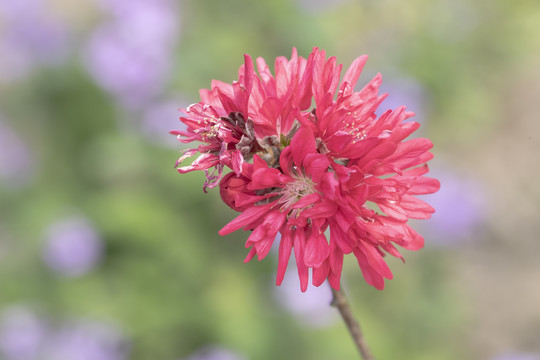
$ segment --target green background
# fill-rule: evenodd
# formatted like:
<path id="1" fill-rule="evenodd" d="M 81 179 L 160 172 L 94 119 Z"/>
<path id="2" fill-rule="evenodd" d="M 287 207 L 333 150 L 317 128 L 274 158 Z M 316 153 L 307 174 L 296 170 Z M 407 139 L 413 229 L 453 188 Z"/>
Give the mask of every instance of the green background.
<path id="1" fill-rule="evenodd" d="M 439 240 L 443 235 L 418 222 L 413 225 L 426 237 L 426 248 L 416 253 L 403 251 L 407 264 L 388 259 L 395 276 L 382 292 L 367 286 L 353 257 L 346 259 L 343 281 L 376 359 L 491 359 L 504 352 L 540 352 L 540 269 L 538 265 L 540 196 L 537 180 L 540 173 L 538 103 L 540 96 L 540 4 L 536 1 L 395 0 L 322 2 L 266 1 L 185 0 L 178 3 L 179 33 L 166 86 L 155 102 L 175 100 L 180 108 L 198 100 L 198 89 L 209 87 L 211 79 L 234 81 L 244 53 L 265 58 L 270 65 L 276 56 L 290 56 L 293 45 L 306 58 L 314 45 L 324 49 L 346 67 L 359 55 L 370 54 L 360 83 L 381 72 L 385 81 L 402 78 L 411 79 L 423 90 L 423 135 L 435 143 L 433 167 L 475 181 L 482 192 L 478 228 L 457 242 Z M 311 327 L 281 305 L 273 285 L 277 261 L 274 253 L 263 261 L 244 264 L 246 232 L 222 237 L 216 232 L 236 215 L 222 203 L 217 190 L 202 193 L 203 173 L 178 174 L 173 167 L 182 147 L 150 139 L 137 130 L 143 111 L 125 109 L 91 79 L 79 56 L 73 55 L 61 66 L 42 66 L 20 81 L 0 83 L 0 110 L 4 120 L 25 142 L 33 155 L 32 180 L 18 187 L 0 183 L 0 308 L 22 303 L 53 319 L 84 318 L 114 323 L 128 339 L 131 359 L 182 360 L 206 345 L 221 346 L 251 359 L 353 359 L 357 353 L 340 319 Z M 83 214 L 96 228 L 106 246 L 101 264 L 83 277 L 64 278 L 45 266 L 41 257 L 45 230 L 50 224 L 72 214 Z M 92 2 L 50 1 L 58 20 L 70 26 L 82 38 L 103 20 L 103 15 Z M 294 269 L 289 268 L 288 277 L 295 277 Z"/>

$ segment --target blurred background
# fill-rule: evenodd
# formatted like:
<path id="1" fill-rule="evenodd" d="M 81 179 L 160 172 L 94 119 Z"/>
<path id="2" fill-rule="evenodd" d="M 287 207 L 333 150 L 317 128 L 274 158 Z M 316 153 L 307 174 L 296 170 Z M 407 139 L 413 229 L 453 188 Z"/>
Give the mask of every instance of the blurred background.
<path id="1" fill-rule="evenodd" d="M 329 303 L 331 296 L 328 287 L 312 288 L 302 294 L 291 262 L 284 285 L 275 287 L 276 256 L 243 265 L 245 232 L 223 237 L 216 232 L 237 215 L 222 203 L 217 190 L 202 193 L 203 174 L 178 175 L 173 166 L 183 147 L 167 131 L 180 128 L 177 109 L 198 101 L 198 89 L 209 87 L 211 79 L 234 81 L 244 53 L 265 58 L 270 65 L 276 56 L 290 56 L 293 45 L 306 58 L 314 45 L 323 48 L 346 67 L 360 54 L 370 55 L 358 88 L 380 71 L 383 75 L 382 91 L 390 94 L 380 111 L 406 104 L 422 125 L 418 134 L 433 139 L 435 159 L 430 163 L 433 175 L 441 180 L 441 191 L 426 198 L 438 211 L 431 220 L 413 224 L 426 240 L 425 250 L 404 253 L 407 263 L 388 259 L 395 276 L 381 292 L 365 284 L 354 258 L 346 258 L 343 281 L 376 359 L 436 359 L 540 360 L 540 186 L 540 121 L 537 108 L 540 98 L 540 5 L 539 1 L 395 0 L 272 0 L 253 2 L 237 0 L 0 0 L 0 360 L 140 360 L 357 359 L 356 350 L 343 323 Z"/>

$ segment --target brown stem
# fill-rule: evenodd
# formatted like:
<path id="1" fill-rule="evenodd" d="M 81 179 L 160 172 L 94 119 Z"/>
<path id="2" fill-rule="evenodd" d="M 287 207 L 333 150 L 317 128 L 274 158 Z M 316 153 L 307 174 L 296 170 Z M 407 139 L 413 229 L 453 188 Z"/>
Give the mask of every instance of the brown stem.
<path id="1" fill-rule="evenodd" d="M 346 324 L 349 331 L 361 355 L 364 360 L 374 360 L 374 358 L 370 351 L 364 338 L 358 322 L 353 315 L 352 310 L 342 289 L 339 292 L 332 288 L 333 299 L 332 300 L 331 305 L 337 308 Z"/>

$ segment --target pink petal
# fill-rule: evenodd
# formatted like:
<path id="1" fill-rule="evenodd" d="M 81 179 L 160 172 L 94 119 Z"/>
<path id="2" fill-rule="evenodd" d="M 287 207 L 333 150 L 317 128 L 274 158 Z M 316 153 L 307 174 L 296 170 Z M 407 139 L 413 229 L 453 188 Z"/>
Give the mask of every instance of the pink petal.
<path id="1" fill-rule="evenodd" d="M 331 226 L 330 237 L 331 242 L 335 244 L 335 245 L 342 253 L 347 254 L 351 253 L 353 248 L 349 238 L 346 233 L 341 230 L 339 226 Z"/>
<path id="2" fill-rule="evenodd" d="M 432 158 L 432 154 L 427 151 L 434 146 L 430 140 L 423 138 L 417 138 L 405 142 L 399 143 L 394 154 L 386 160 L 395 166 L 403 169 L 424 163 Z"/>
<path id="3" fill-rule="evenodd" d="M 301 127 L 296 133 L 292 139 L 290 144 L 292 155 L 297 166 L 300 166 L 307 154 L 314 153 L 316 152 L 316 144 L 315 140 L 314 135 L 311 129 L 306 127 Z"/>
<path id="4" fill-rule="evenodd" d="M 234 151 L 232 155 L 232 159 L 233 171 L 238 175 L 240 175 L 242 172 L 242 166 L 244 162 L 244 158 L 240 151 Z"/>
<path id="5" fill-rule="evenodd" d="M 297 97 L 298 106 L 300 110 L 304 110 L 308 109 L 311 105 L 312 91 L 311 92 L 312 82 L 312 76 L 314 55 L 312 51 L 309 57 L 307 63 L 303 76 L 298 86 Z"/>
<path id="6" fill-rule="evenodd" d="M 291 207 L 294 209 L 301 209 L 306 207 L 320 200 L 320 195 L 316 193 L 311 193 L 313 194 L 306 195 L 304 196 L 299 200 Z"/>
<path id="7" fill-rule="evenodd" d="M 304 261 L 306 265 L 311 267 L 316 266 L 320 266 L 323 262 L 330 254 L 330 247 L 328 243 L 324 234 L 317 231 L 314 231 L 311 235 L 307 241 L 304 254 Z"/>
<path id="8" fill-rule="evenodd" d="M 302 211 L 301 216 L 309 218 L 327 218 L 331 217 L 335 215 L 338 208 L 338 206 L 335 202 L 329 201 L 322 201 L 318 203 L 313 207 L 309 208 Z"/>
<path id="9" fill-rule="evenodd" d="M 246 247 L 253 246 L 257 249 L 258 260 L 262 260 L 269 252 L 279 229 L 283 224 L 286 218 L 287 214 L 279 211 L 275 211 L 268 214 L 260 225 L 255 228 L 255 229 L 249 237 L 246 243 Z"/>
<path id="10" fill-rule="evenodd" d="M 394 153 L 398 147 L 396 143 L 388 141 L 382 141 L 377 145 L 370 150 L 357 162 L 354 163 L 360 167 L 364 167 L 369 161 L 376 160 L 384 159 L 388 157 Z"/>
<path id="11" fill-rule="evenodd" d="M 188 166 L 180 167 L 176 170 L 180 173 L 187 173 L 196 170 L 204 170 L 210 168 L 219 164 L 219 158 L 212 154 L 201 154 L 196 160 L 192 162 L 192 164 Z"/>
<path id="12" fill-rule="evenodd" d="M 413 229 L 408 225 L 407 224 L 403 224 L 403 228 L 405 235 L 403 242 L 403 243 L 399 245 L 408 250 L 416 251 L 424 247 L 424 240 L 422 236 L 421 236 Z"/>
<path id="13" fill-rule="evenodd" d="M 270 211 L 273 204 L 266 204 L 268 205 L 256 206 L 249 208 L 242 213 L 237 217 L 222 228 L 218 233 L 223 236 L 235 231 L 243 227 L 247 227 L 253 224 L 259 220 L 264 216 Z"/>
<path id="14" fill-rule="evenodd" d="M 256 254 L 256 250 L 255 248 L 251 248 L 248 254 L 244 260 L 244 263 L 246 263 L 250 261 L 251 261 Z"/>
<path id="15" fill-rule="evenodd" d="M 278 265 L 276 281 L 276 285 L 280 286 L 283 280 L 286 270 L 288 264 L 292 249 L 292 237 L 290 231 L 285 231 L 282 235 L 280 244 L 279 246 Z"/>
<path id="16" fill-rule="evenodd" d="M 312 272 L 313 276 L 312 281 L 313 285 L 318 287 L 319 286 L 326 280 L 328 276 L 330 271 L 330 267 L 329 262 L 330 261 L 326 260 L 319 266 L 313 267 L 313 271 Z"/>
<path id="17" fill-rule="evenodd" d="M 301 291 L 305 292 L 307 289 L 309 278 L 309 273 L 308 268 L 304 262 L 304 252 L 305 236 L 304 229 L 298 229 L 293 232 L 293 244 L 296 262 L 297 264 L 297 269 L 301 287 Z"/>
<path id="18" fill-rule="evenodd" d="M 222 105 L 225 110 L 226 113 L 228 114 L 232 112 L 238 111 L 242 111 L 241 110 L 236 104 L 233 98 L 227 94 L 218 89 L 218 96 Z"/>
<path id="19" fill-rule="evenodd" d="M 440 186 L 440 182 L 436 179 L 422 176 L 417 178 L 413 186 L 409 189 L 408 193 L 413 195 L 424 194 L 430 194 L 435 192 L 439 190 Z"/>
<path id="20" fill-rule="evenodd" d="M 328 281 L 331 287 L 337 291 L 341 290 L 340 289 L 340 282 L 341 274 L 335 274 L 334 272 L 330 271 L 328 275 Z"/>
<path id="21" fill-rule="evenodd" d="M 350 85 L 351 89 L 355 89 L 354 88 L 362 71 L 364 66 L 367 61 L 368 57 L 366 54 L 355 59 L 351 65 L 348 69 L 342 81 L 342 84 L 346 82 Z"/>
<path id="22" fill-rule="evenodd" d="M 312 182 L 318 183 L 321 181 L 321 177 L 327 172 L 330 164 L 330 162 L 326 156 L 321 154 L 316 154 L 308 153 L 303 161 L 303 165 L 306 170 L 307 175 L 314 181 Z"/>
<path id="23" fill-rule="evenodd" d="M 272 168 L 259 168 L 253 172 L 252 178 L 252 182 L 248 185 L 248 189 L 253 190 L 269 188 L 276 187 L 280 187 L 280 177 L 281 173 L 278 169 Z"/>
<path id="24" fill-rule="evenodd" d="M 383 202 L 377 202 L 377 204 L 384 213 L 390 217 L 396 220 L 396 221 L 405 222 L 408 220 L 407 214 L 408 213 L 399 206 L 390 205 L 390 204 Z"/>
<path id="25" fill-rule="evenodd" d="M 334 173 L 330 172 L 326 172 L 323 176 L 317 189 L 322 192 L 325 196 L 327 198 L 334 201 L 337 199 L 337 195 L 339 191 L 339 183 L 335 177 Z"/>
<path id="26" fill-rule="evenodd" d="M 404 194 L 400 202 L 400 206 L 407 211 L 408 218 L 419 219 L 428 219 L 432 216 L 430 215 L 435 212 L 435 209 L 425 202 L 413 196 Z"/>
<path id="27" fill-rule="evenodd" d="M 364 278 L 368 284 L 373 286 L 379 290 L 384 290 L 384 278 L 374 269 L 370 266 L 368 262 L 367 257 L 361 250 L 355 248 L 354 254 L 356 257 Z"/>
<path id="28" fill-rule="evenodd" d="M 269 97 L 265 99 L 260 110 L 261 115 L 263 115 L 265 119 L 269 124 L 276 125 L 279 115 L 281 106 L 281 102 L 275 97 Z"/>

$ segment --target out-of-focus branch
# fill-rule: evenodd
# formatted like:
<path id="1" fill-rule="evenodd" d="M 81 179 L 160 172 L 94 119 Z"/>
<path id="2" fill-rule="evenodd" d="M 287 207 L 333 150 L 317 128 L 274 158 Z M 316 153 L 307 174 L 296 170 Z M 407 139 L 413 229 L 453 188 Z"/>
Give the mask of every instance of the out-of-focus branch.
<path id="1" fill-rule="evenodd" d="M 337 308 L 346 324 L 349 331 L 361 355 L 364 360 L 375 360 L 366 342 L 358 322 L 353 315 L 352 310 L 344 293 L 342 289 L 339 292 L 332 288 L 333 299 L 331 305 Z"/>

